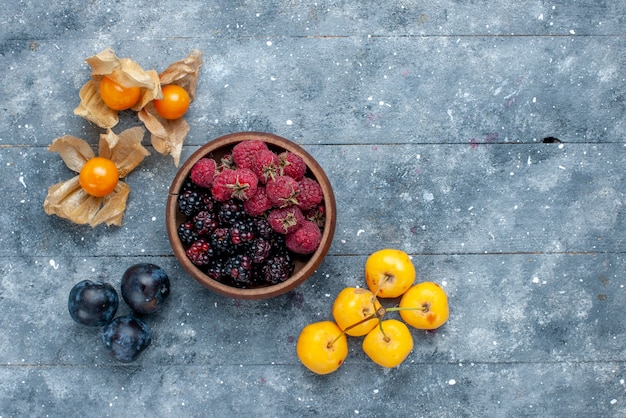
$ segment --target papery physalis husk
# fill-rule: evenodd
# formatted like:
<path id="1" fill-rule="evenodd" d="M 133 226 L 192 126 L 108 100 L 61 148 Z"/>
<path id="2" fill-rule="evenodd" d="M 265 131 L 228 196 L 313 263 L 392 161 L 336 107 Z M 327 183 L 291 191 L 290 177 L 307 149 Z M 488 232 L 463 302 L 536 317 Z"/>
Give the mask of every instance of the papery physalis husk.
<path id="1" fill-rule="evenodd" d="M 161 88 L 158 73 L 154 70 L 144 71 L 139 64 L 129 58 L 118 58 L 110 47 L 85 60 L 92 68 L 91 79 L 79 91 L 80 103 L 73 113 L 88 120 L 103 128 L 111 128 L 118 123 L 118 111 L 108 107 L 101 98 L 99 91 L 100 81 L 103 77 L 107 77 L 125 87 L 139 87 L 141 92 L 139 102 L 133 106 L 132 110 L 137 111 L 156 98 L 161 96 Z"/>
<path id="2" fill-rule="evenodd" d="M 169 120 L 160 116 L 151 102 L 138 113 L 139 118 L 143 123 L 151 134 L 151 142 L 156 151 L 164 155 L 170 155 L 173 157 L 175 166 L 179 165 L 182 148 L 183 143 L 190 128 L 184 118 Z M 194 50 L 184 59 L 173 63 L 159 75 L 160 84 L 163 86 L 170 84 L 175 84 L 180 86 L 186 90 L 190 97 L 190 101 L 194 100 L 199 72 L 202 65 L 202 55 L 200 51 Z"/>
<path id="3" fill-rule="evenodd" d="M 120 227 L 130 189 L 126 183 L 119 181 L 111 193 L 103 197 L 91 196 L 81 188 L 78 174 L 71 179 L 52 185 L 49 189 L 43 205 L 45 212 L 49 215 L 53 214 L 79 224 L 88 224 L 93 227 L 103 223 Z M 99 144 L 99 156 L 111 159 L 115 164 L 123 178 L 141 163 L 145 157 L 151 154 L 141 144 L 145 131 L 142 127 L 134 127 L 123 132 L 118 136 L 108 129 L 106 134 L 101 134 Z M 47 149 L 52 152 L 58 152 L 63 160 L 69 168 L 78 173 L 88 160 L 95 157 L 93 150 L 87 142 L 82 139 L 69 135 L 55 139 Z"/>
<path id="4" fill-rule="evenodd" d="M 163 155 L 170 155 L 173 157 L 175 166 L 179 165 L 180 158 L 183 143 L 190 128 L 187 122 L 183 117 L 173 120 L 166 119 L 160 116 L 156 110 L 153 103 L 150 103 L 138 113 L 139 119 L 143 122 L 147 129 L 151 134 L 151 143 L 155 150 Z"/>
<path id="5" fill-rule="evenodd" d="M 99 149 L 99 156 L 108 158 L 114 162 L 119 172 L 120 178 L 124 178 L 143 161 L 145 157 L 150 155 L 149 151 L 141 145 L 142 140 L 145 132 L 144 128 L 140 126 L 128 129 L 117 135 L 110 130 L 105 134 L 101 134 Z"/>
<path id="6" fill-rule="evenodd" d="M 159 78 L 161 85 L 175 84 L 184 88 L 189 95 L 191 100 L 193 100 L 195 96 L 196 88 L 200 69 L 202 65 L 202 53 L 198 50 L 194 50 L 184 59 L 173 63 L 165 70 L 159 74 Z"/>

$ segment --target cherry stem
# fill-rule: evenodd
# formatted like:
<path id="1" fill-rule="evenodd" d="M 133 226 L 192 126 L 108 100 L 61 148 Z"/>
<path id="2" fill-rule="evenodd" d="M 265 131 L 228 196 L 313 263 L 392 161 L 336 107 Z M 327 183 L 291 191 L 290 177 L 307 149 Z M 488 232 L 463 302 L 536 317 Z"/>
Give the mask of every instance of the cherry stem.
<path id="1" fill-rule="evenodd" d="M 429 311 L 427 310 L 429 309 L 425 306 L 417 307 L 401 307 L 398 306 L 394 307 L 388 308 L 385 310 L 392 312 L 404 311 L 409 310 L 414 310 L 425 312 Z"/>
<path id="2" fill-rule="evenodd" d="M 376 312 L 369 316 L 345 328 L 333 341 L 328 344 L 328 349 L 338 340 L 350 330 L 354 328 L 359 325 L 371 320 L 371 319 L 378 318 L 380 323 L 387 311 L 387 309 L 381 306 Z"/>
<path id="3" fill-rule="evenodd" d="M 390 279 L 392 279 L 394 276 L 387 273 L 384 273 L 384 277 L 383 278 L 379 283 L 375 292 L 374 293 L 374 297 L 377 297 L 378 293 L 380 292 L 382 285 Z"/>
<path id="4" fill-rule="evenodd" d="M 332 342 L 328 343 L 328 348 L 332 347 L 338 340 L 350 330 L 362 324 L 375 318 L 378 318 L 379 322 L 379 326 L 380 330 L 383 335 L 385 341 L 389 343 L 390 338 L 386 335 L 382 326 L 382 321 L 387 312 L 395 312 L 409 310 L 427 312 L 429 308 L 425 306 L 417 307 L 401 307 L 397 306 L 388 308 L 381 306 L 374 313 L 367 317 L 345 328 Z"/>
<path id="5" fill-rule="evenodd" d="M 380 331 L 383 336 L 383 340 L 388 343 L 389 341 L 390 343 L 390 339 L 385 333 L 382 324 L 382 317 L 379 321 L 379 327 Z"/>

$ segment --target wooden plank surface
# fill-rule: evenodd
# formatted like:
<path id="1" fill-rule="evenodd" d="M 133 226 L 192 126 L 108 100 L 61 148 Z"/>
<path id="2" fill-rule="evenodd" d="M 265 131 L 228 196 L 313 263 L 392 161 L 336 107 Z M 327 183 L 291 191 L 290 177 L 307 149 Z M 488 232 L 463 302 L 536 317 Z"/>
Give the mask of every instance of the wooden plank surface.
<path id="1" fill-rule="evenodd" d="M 189 42 L 147 39 L 119 40 L 115 46 L 121 56 L 131 55 L 146 68 L 164 69 L 165 64 L 182 58 L 196 47 L 204 52 L 206 62 L 196 104 L 188 113 L 193 122 L 187 144 L 199 145 L 217 136 L 237 131 L 252 130 L 275 132 L 304 144 L 420 143 L 536 143 L 547 137 L 555 137 L 565 142 L 620 142 L 620 134 L 625 130 L 623 92 L 626 88 L 624 76 L 626 40 L 622 37 L 589 36 L 453 36 L 358 38 L 271 37 L 234 39 L 195 39 Z M 79 104 L 75 93 L 90 77 L 84 59 L 109 45 L 105 41 L 78 48 L 72 39 L 6 41 L 6 56 L 13 58 L 2 69 L 12 79 L 12 90 L 33 92 L 28 96 L 15 97 L 0 118 L 0 144 L 47 146 L 52 139 L 69 132 L 93 140 L 98 130 L 80 118 L 66 114 Z M 137 122 L 129 115 L 120 122 L 119 129 Z M 63 55 L 62 61 L 45 58 Z M 11 90 L 4 95 L 11 99 Z"/>
<path id="2" fill-rule="evenodd" d="M 100 347 L 98 332 L 71 325 L 62 302 L 72 284 L 86 276 L 110 279 L 121 276 L 124 268 L 118 257 L 21 258 L 2 268 L 3 277 L 21 277 L 3 288 L 2 347 L 3 398 L 4 413 L 19 412 L 62 414 L 66 407 L 80 401 L 80 410 L 101 409 L 111 415 L 125 415 L 129 403 L 134 409 L 165 416 L 169 410 L 191 416 L 200 413 L 219 399 L 218 414 L 255 413 L 283 415 L 291 413 L 349 415 L 361 410 L 364 414 L 386 416 L 390 409 L 409 413 L 417 408 L 427 415 L 537 415 L 560 416 L 570 414 L 612 415 L 618 407 L 611 401 L 622 398 L 624 369 L 622 343 L 625 321 L 614 313 L 621 312 L 626 291 L 623 284 L 624 258 L 616 255 L 473 255 L 413 257 L 420 276 L 444 282 L 452 307 L 449 324 L 435 333 L 414 332 L 415 350 L 402 367 L 386 372 L 364 357 L 358 338 L 351 338 L 348 360 L 336 374 L 321 379 L 305 371 L 294 356 L 297 331 L 311 320 L 329 318 L 332 298 L 342 287 L 362 284 L 361 269 L 365 257 L 330 256 L 314 277 L 291 294 L 269 301 L 233 301 L 199 290 L 170 257 L 148 257 L 168 270 L 174 279 L 172 299 L 164 310 L 148 320 L 156 335 L 154 344 L 135 365 L 117 366 Z M 169 399 L 137 406 L 135 398 L 148 399 L 155 395 Z M 24 311 L 24 300 L 36 300 L 38 309 Z M 248 394 L 255 402 L 239 401 L 237 393 Z M 126 257 L 123 262 L 145 261 L 147 257 Z"/>
<path id="3" fill-rule="evenodd" d="M 624 227 L 624 194 L 626 178 L 623 171 L 626 149 L 623 144 L 483 144 L 429 144 L 305 145 L 306 149 L 324 168 L 334 188 L 338 206 L 337 230 L 330 254 L 368 254 L 384 246 L 402 248 L 412 254 L 551 253 L 619 253 L 625 250 L 621 232 Z M 70 225 L 62 219 L 44 217 L 41 205 L 49 185 L 75 176 L 56 155 L 43 148 L 10 147 L 0 150 L 0 162 L 7 168 L 1 182 L 4 188 L 14 190 L 3 203 L 7 208 L 0 216 L 3 245 L 0 253 L 6 255 L 50 255 L 59 250 L 68 255 L 165 255 L 171 252 L 164 225 L 165 201 L 170 184 L 176 169 L 169 159 L 155 153 L 125 180 L 132 190 L 123 227 L 93 229 Z M 15 220 L 24 225 L 36 218 L 39 227 L 15 228 Z M 196 148 L 185 149 L 186 155 Z"/>
<path id="4" fill-rule="evenodd" d="M 423 2 L 257 0 L 226 2 L 189 0 L 127 3 L 66 1 L 54 3 L 8 1 L 0 29 L 0 146 L 0 330 L 0 416 L 208 416 L 497 416 L 625 416 L 626 412 L 624 238 L 626 105 L 625 3 L 591 0 L 501 2 L 446 0 Z M 122 227 L 89 228 L 45 215 L 42 205 L 49 186 L 74 175 L 47 146 L 57 137 L 71 133 L 96 146 L 101 129 L 72 114 L 90 70 L 83 60 L 108 46 L 158 71 L 198 47 L 205 55 L 196 98 L 187 116 L 191 129 L 183 150 L 183 159 L 210 139 L 236 131 L 268 131 L 296 141 L 318 160 L 333 184 L 338 209 L 337 230 L 328 256 L 309 280 L 290 293 L 267 301 L 238 301 L 215 295 L 191 280 L 172 255 L 164 225 L 166 193 L 177 170 L 170 158 L 154 153 L 124 180 L 132 188 Z M 308 323 L 329 318 L 333 297 L 346 286 L 364 286 L 363 269 L 367 255 L 383 247 L 401 248 L 411 254 L 420 279 L 442 283 L 451 301 L 451 320 L 437 332 L 412 331 L 416 347 L 401 367 L 384 371 L 365 357 L 358 338 L 351 338 L 349 357 L 337 373 L 322 377 L 311 374 L 298 361 L 294 347 L 299 331 Z M 81 279 L 103 279 L 117 284 L 128 265 L 147 261 L 162 265 L 172 278 L 172 293 L 165 309 L 147 320 L 155 332 L 154 342 L 134 364 L 119 365 L 104 352 L 98 331 L 75 326 L 67 312 L 67 292 Z M 140 124 L 131 112 L 125 112 L 115 132 Z M 130 312 L 123 303 L 119 314 Z"/>

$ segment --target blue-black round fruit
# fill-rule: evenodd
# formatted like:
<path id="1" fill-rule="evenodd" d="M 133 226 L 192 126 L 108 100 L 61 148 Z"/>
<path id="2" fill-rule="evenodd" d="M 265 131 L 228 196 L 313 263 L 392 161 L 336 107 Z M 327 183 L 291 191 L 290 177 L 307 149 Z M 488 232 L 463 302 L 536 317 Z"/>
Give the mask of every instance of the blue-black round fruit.
<path id="1" fill-rule="evenodd" d="M 162 307 L 170 292 L 170 281 L 165 271 L 160 267 L 154 264 L 146 263 L 140 263 L 129 267 L 122 276 L 121 290 L 122 296 L 127 305 L 136 313 L 141 315 L 145 315 L 153 313 L 157 311 Z"/>
<path id="2" fill-rule="evenodd" d="M 70 315 L 74 321 L 82 325 L 96 327 L 103 326 L 111 322 L 117 311 L 119 303 L 119 298 L 117 293 L 113 286 L 107 283 L 99 281 L 84 280 L 74 285 L 70 292 L 68 299 L 68 308 Z"/>
<path id="3" fill-rule="evenodd" d="M 128 363 L 133 361 L 151 344 L 151 331 L 150 327 L 137 317 L 130 315 L 117 317 L 102 329 L 102 340 L 106 349 L 113 358 L 121 362 Z"/>

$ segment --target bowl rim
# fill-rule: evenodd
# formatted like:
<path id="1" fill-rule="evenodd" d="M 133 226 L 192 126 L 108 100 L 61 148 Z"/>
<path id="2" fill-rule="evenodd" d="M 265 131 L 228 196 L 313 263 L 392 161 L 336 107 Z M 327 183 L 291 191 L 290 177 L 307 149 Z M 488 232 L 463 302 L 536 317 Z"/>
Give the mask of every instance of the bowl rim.
<path id="1" fill-rule="evenodd" d="M 169 188 L 166 206 L 166 226 L 168 238 L 175 256 L 188 274 L 203 286 L 221 295 L 241 299 L 268 299 L 285 293 L 299 285 L 314 273 L 325 257 L 332 243 L 336 226 L 336 203 L 334 193 L 330 181 L 319 163 L 305 150 L 299 145 L 287 139 L 271 133 L 252 131 L 246 131 L 227 134 L 213 139 L 200 147 L 184 162 L 177 172 Z M 321 240 L 322 244 L 312 254 L 306 255 L 308 259 L 300 269 L 284 282 L 274 285 L 249 289 L 237 288 L 220 282 L 209 277 L 205 274 L 187 258 L 184 248 L 178 236 L 176 221 L 178 211 L 177 202 L 178 194 L 192 167 L 197 161 L 218 149 L 230 146 L 243 141 L 252 139 L 261 140 L 276 147 L 296 153 L 304 159 L 309 171 L 321 185 L 324 193 L 325 219 Z M 175 241 L 181 245 L 174 245 Z"/>

